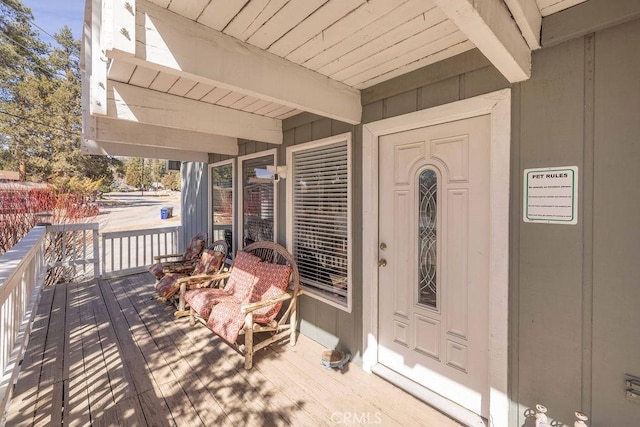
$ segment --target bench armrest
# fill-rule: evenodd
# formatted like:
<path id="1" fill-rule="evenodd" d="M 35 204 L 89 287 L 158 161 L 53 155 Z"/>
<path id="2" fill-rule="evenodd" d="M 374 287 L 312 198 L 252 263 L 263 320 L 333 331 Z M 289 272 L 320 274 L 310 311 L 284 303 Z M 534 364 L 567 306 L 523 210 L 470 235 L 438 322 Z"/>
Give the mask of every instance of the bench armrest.
<path id="1" fill-rule="evenodd" d="M 181 254 L 172 254 L 160 255 L 154 256 L 154 260 L 158 261 L 165 258 L 170 258 L 181 257 L 185 254 L 183 253 L 179 253 Z"/>
<path id="2" fill-rule="evenodd" d="M 245 314 L 249 313 L 266 306 L 274 305 L 281 302 L 291 299 L 293 297 L 289 294 L 285 293 L 277 298 L 259 301 L 253 303 L 247 304 L 241 306 L 241 312 Z"/>
<path id="3" fill-rule="evenodd" d="M 182 283 L 195 282 L 212 281 L 216 281 L 225 279 L 229 277 L 230 273 L 221 273 L 210 275 L 206 274 L 202 274 L 190 276 L 185 277 L 178 279 L 177 283 L 181 284 Z"/>

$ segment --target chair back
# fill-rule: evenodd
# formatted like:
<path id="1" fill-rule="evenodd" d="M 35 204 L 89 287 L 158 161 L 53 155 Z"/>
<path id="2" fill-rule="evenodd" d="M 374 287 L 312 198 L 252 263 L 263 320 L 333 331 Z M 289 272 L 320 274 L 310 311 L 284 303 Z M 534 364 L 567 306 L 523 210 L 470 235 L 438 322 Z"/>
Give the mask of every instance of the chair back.
<path id="1" fill-rule="evenodd" d="M 203 274 L 209 274 L 207 275 L 215 274 L 221 271 L 227 254 L 227 243 L 223 240 L 219 240 L 210 245 L 207 249 L 204 250 L 199 260 L 194 269 L 192 275 Z"/>
<path id="2" fill-rule="evenodd" d="M 201 255 L 205 247 L 207 239 L 207 233 L 203 232 L 200 232 L 193 237 L 190 242 L 186 249 L 182 258 L 183 261 L 188 261 L 196 259 Z"/>

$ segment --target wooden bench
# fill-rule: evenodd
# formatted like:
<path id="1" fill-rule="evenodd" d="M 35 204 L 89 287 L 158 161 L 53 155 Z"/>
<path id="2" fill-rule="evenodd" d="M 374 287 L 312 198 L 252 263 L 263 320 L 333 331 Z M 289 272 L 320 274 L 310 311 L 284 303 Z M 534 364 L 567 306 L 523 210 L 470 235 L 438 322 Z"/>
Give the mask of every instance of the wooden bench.
<path id="1" fill-rule="evenodd" d="M 217 275 L 214 280 L 227 280 L 223 289 L 206 288 L 187 290 L 184 294 L 184 300 L 189 305 L 192 325 L 198 320 L 234 347 L 245 359 L 245 369 L 251 369 L 255 352 L 279 340 L 289 337 L 290 345 L 295 345 L 296 340 L 297 300 L 300 293 L 300 285 L 298 268 L 292 255 L 282 246 L 273 242 L 261 241 L 249 245 L 237 253 L 229 272 Z M 254 342 L 254 338 L 266 336 L 258 342 Z"/>

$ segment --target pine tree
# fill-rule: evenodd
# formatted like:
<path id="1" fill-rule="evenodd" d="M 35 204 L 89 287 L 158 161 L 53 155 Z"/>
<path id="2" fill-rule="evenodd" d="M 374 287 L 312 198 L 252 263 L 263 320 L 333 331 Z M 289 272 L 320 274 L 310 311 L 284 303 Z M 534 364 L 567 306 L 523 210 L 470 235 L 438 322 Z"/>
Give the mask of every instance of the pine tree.
<path id="1" fill-rule="evenodd" d="M 39 39 L 38 33 L 31 28 L 30 22 L 33 18 L 31 10 L 23 5 L 20 0 L 0 0 L 0 80 L 4 83 L 0 89 L 0 101 L 10 99 L 11 92 L 6 90 L 8 85 L 20 80 L 29 74 L 41 74 L 50 75 L 43 57 L 47 51 L 47 45 Z"/>
<path id="2" fill-rule="evenodd" d="M 5 53 L 12 58 L 20 56 L 16 63 L 23 64 L 24 68 L 17 67 L 2 57 L 0 61 L 0 72 L 7 76 L 0 95 L 0 168 L 19 170 L 22 180 L 43 181 L 72 177 L 102 180 L 106 186 L 113 182 L 113 169 L 118 167 L 119 160 L 102 156 L 85 156 L 80 150 L 81 114 L 81 88 L 79 62 L 80 50 L 80 41 L 74 39 L 71 30 L 65 26 L 55 35 L 56 47 L 43 43 L 30 27 L 31 13 L 19 0 L 0 0 L 3 15 L 0 19 L 0 36 L 6 31 L 10 36 L 0 37 L 0 54 Z M 14 40 L 23 40 L 18 45 Z"/>

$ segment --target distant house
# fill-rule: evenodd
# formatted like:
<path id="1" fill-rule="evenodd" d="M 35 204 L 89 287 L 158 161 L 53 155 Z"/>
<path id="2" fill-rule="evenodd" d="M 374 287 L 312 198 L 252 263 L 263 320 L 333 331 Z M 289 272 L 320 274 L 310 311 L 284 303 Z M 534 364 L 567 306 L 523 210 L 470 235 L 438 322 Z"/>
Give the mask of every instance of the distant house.
<path id="1" fill-rule="evenodd" d="M 15 182 L 20 181 L 20 173 L 18 172 L 12 171 L 0 170 L 0 182 Z"/>
<path id="2" fill-rule="evenodd" d="M 223 233 L 238 251 L 250 240 L 271 239 L 287 246 L 299 263 L 305 291 L 298 306 L 300 332 L 330 348 L 347 349 L 359 365 L 469 425 L 522 426 L 537 403 L 548 405 L 551 417 L 572 426 L 576 409 L 589 414 L 592 426 L 640 426 L 639 387 L 627 379 L 640 376 L 640 262 L 639 192 L 640 164 L 640 1 L 627 0 L 383 0 L 194 2 L 158 0 L 129 2 L 133 9 L 87 0 L 84 48 L 84 152 L 181 160 L 182 220 L 185 238 L 207 229 L 211 238 Z"/>

